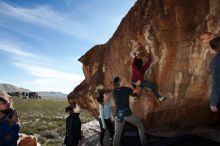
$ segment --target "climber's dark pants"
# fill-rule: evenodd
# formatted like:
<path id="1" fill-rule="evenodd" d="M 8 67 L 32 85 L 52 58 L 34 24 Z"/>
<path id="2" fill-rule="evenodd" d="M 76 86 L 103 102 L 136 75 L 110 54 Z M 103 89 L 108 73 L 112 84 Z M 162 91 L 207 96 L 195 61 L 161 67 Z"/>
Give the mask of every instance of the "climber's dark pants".
<path id="1" fill-rule="evenodd" d="M 153 91 L 154 95 L 158 98 L 162 96 L 160 95 L 159 95 L 156 84 L 150 82 L 146 80 L 145 80 L 141 83 L 140 87 L 143 88 L 149 88 Z M 136 87 L 136 86 L 132 80 L 132 84 L 135 89 Z"/>

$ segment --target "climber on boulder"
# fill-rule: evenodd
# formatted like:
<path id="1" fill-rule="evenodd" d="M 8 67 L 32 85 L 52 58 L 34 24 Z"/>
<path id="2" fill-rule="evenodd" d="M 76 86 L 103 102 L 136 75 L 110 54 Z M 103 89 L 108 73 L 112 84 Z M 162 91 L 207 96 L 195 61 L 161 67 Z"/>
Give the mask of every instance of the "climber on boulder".
<path id="1" fill-rule="evenodd" d="M 150 50 L 148 46 L 146 46 L 145 49 L 147 53 L 147 61 L 143 66 L 143 62 L 142 59 L 138 57 L 139 53 L 139 51 L 133 52 L 130 54 L 133 59 L 132 68 L 132 84 L 134 88 L 137 88 L 137 86 L 142 88 L 146 88 L 146 87 L 151 89 L 156 97 L 157 97 L 160 102 L 164 100 L 166 98 L 162 96 L 158 93 L 157 86 L 155 84 L 148 81 L 144 79 L 144 75 L 146 71 L 150 66 L 152 62 L 152 55 Z"/>
<path id="2" fill-rule="evenodd" d="M 213 39 L 209 42 L 211 49 L 210 47 L 210 52 L 217 55 L 213 58 L 210 64 L 210 67 L 212 75 L 212 87 L 211 98 L 210 107 L 211 111 L 216 112 L 218 111 L 218 108 L 220 104 L 219 100 L 220 96 L 220 37 L 217 37 Z"/>

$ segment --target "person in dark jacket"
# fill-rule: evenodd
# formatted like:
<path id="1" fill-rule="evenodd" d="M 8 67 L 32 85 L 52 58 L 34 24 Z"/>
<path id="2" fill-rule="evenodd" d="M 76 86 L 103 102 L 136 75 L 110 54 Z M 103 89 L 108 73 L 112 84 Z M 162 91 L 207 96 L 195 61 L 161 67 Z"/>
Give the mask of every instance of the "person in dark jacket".
<path id="1" fill-rule="evenodd" d="M 147 61 L 143 66 L 143 62 L 141 58 L 138 58 L 139 51 L 131 53 L 131 57 L 135 59 L 133 59 L 132 68 L 132 84 L 135 89 L 137 86 L 143 88 L 149 88 L 153 91 L 154 95 L 158 98 L 159 101 L 162 101 L 166 98 L 162 96 L 158 93 L 158 92 L 156 84 L 150 82 L 144 79 L 144 76 L 146 71 L 150 66 L 153 60 L 152 58 L 152 54 L 148 46 L 144 48 L 146 49 L 147 55 Z"/>
<path id="2" fill-rule="evenodd" d="M 122 131 L 125 121 L 129 122 L 136 126 L 138 129 L 141 141 L 142 146 L 144 146 L 146 145 L 146 141 L 145 132 L 143 124 L 137 117 L 133 115 L 130 108 L 129 99 L 129 94 L 130 96 L 133 92 L 133 90 L 132 89 L 128 87 L 124 87 L 123 84 L 124 83 L 122 80 L 122 83 L 119 77 L 115 77 L 113 81 L 114 85 L 114 89 L 112 93 L 115 101 L 116 110 L 115 117 L 116 115 L 115 124 L 115 133 L 113 141 L 113 146 L 119 146 L 120 144 L 120 140 Z"/>
<path id="3" fill-rule="evenodd" d="M 67 146 L 76 146 L 78 145 L 80 140 L 81 140 L 81 121 L 79 115 L 81 114 L 77 111 L 73 109 L 77 108 L 77 106 L 76 104 L 74 108 L 74 105 L 70 105 L 65 108 L 66 112 L 70 114 L 69 115 L 66 120 L 66 133 L 64 143 Z"/>
<path id="4" fill-rule="evenodd" d="M 8 102 L 5 98 L 1 97 L 0 98 L 0 146 L 3 146 L 3 144 L 5 132 L 6 127 L 5 126 L 5 121 L 7 116 L 6 112 L 9 108 L 9 106 Z"/>
<path id="5" fill-rule="evenodd" d="M 210 66 L 212 77 L 212 89 L 211 94 L 210 107 L 211 111 L 216 112 L 218 111 L 218 107 L 220 103 L 219 101 L 220 95 L 220 37 L 217 37 L 213 39 L 209 42 L 211 48 L 210 51 L 215 54 L 215 56 L 212 60 L 210 64 Z"/>
<path id="6" fill-rule="evenodd" d="M 19 137 L 19 130 L 20 128 L 18 124 L 18 119 L 17 112 L 14 110 L 10 108 L 11 109 L 9 109 L 4 113 L 8 116 L 2 121 L 2 126 L 0 132 L 0 146 L 17 146 L 17 141 Z"/>

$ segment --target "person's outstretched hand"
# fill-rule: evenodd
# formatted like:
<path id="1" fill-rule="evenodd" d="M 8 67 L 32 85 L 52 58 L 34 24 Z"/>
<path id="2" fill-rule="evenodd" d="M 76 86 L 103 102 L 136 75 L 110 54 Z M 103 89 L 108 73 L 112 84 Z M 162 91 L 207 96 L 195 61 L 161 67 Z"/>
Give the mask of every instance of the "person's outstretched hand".
<path id="1" fill-rule="evenodd" d="M 148 45 L 147 46 L 146 44 L 145 49 L 147 52 L 148 53 L 150 53 L 150 49 Z"/>
<path id="2" fill-rule="evenodd" d="M 136 83 L 137 86 L 140 86 L 141 85 L 141 81 L 139 79 Z"/>
<path id="3" fill-rule="evenodd" d="M 218 108 L 216 106 L 210 105 L 210 108 L 212 112 L 218 112 Z"/>
<path id="4" fill-rule="evenodd" d="M 139 54 L 139 51 L 132 51 L 131 53 L 130 51 L 130 55 L 133 59 L 134 58 Z"/>

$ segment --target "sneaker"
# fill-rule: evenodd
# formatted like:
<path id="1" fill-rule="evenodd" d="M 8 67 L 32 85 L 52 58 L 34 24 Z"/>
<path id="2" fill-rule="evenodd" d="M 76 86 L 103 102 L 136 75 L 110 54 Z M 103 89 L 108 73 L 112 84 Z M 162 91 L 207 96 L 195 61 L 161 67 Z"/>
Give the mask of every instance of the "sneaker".
<path id="1" fill-rule="evenodd" d="M 113 146 L 113 138 L 109 138 L 109 146 Z"/>
<path id="2" fill-rule="evenodd" d="M 159 102 L 161 102 L 167 98 L 162 96 L 158 98 Z"/>
<path id="3" fill-rule="evenodd" d="M 132 96 L 134 99 L 138 99 L 139 97 L 137 93 L 134 93 L 129 96 Z"/>
<path id="4" fill-rule="evenodd" d="M 131 96 L 136 97 L 139 95 L 136 93 L 132 93 Z"/>

